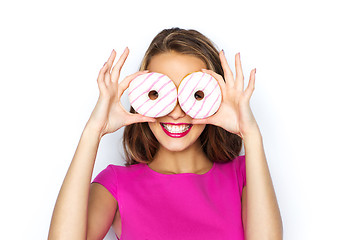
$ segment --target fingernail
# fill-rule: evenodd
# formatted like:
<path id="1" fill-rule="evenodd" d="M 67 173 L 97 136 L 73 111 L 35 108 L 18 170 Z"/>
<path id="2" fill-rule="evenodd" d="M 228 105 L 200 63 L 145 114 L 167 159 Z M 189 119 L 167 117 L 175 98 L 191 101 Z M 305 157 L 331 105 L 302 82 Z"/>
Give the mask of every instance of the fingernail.
<path id="1" fill-rule="evenodd" d="M 223 54 L 225 54 L 223 48 L 222 50 Z"/>
<path id="2" fill-rule="evenodd" d="M 255 69 L 255 74 L 256 72 L 256 67 Z"/>
<path id="3" fill-rule="evenodd" d="M 104 66 L 107 62 L 106 62 L 102 65 Z"/>

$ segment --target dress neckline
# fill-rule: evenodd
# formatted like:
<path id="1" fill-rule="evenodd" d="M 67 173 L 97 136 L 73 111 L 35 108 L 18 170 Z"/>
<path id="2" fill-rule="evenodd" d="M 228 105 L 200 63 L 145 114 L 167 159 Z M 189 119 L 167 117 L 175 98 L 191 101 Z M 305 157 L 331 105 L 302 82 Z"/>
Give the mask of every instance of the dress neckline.
<path id="1" fill-rule="evenodd" d="M 213 171 L 216 167 L 216 162 L 213 162 L 213 164 L 210 170 L 209 170 L 205 173 L 201 174 L 191 173 L 182 173 L 172 174 L 168 174 L 160 173 L 152 169 L 148 166 L 148 164 L 143 163 L 145 168 L 150 172 L 156 175 L 163 176 L 183 176 L 187 175 L 202 176 L 208 175 L 213 172 Z"/>

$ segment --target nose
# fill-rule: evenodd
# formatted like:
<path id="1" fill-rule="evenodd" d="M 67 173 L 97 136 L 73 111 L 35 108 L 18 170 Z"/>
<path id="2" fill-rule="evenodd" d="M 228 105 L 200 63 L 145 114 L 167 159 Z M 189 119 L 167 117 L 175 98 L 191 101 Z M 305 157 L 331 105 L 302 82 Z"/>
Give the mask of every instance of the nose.
<path id="1" fill-rule="evenodd" d="M 178 119 L 184 117 L 186 114 L 182 109 L 179 104 L 178 101 L 175 107 L 168 115 L 168 116 L 173 118 L 174 119 Z"/>

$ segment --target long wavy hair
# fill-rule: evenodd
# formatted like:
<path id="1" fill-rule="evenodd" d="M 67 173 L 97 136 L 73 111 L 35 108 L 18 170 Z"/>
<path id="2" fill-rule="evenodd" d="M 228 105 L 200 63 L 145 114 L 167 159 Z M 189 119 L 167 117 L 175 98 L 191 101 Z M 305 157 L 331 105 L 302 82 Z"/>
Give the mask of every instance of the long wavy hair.
<path id="1" fill-rule="evenodd" d="M 212 41 L 196 30 L 187 30 L 175 27 L 170 29 L 164 29 L 154 37 L 145 54 L 140 66 L 139 71 L 146 70 L 153 56 L 160 54 L 174 51 L 178 53 L 194 56 L 200 59 L 206 64 L 207 68 L 214 71 L 224 77 L 224 74 L 219 57 L 219 52 Z M 128 166 L 140 163 L 150 163 L 153 159 L 160 145 L 156 138 L 151 131 L 147 122 L 130 124 L 125 127 L 123 135 L 123 145 L 125 156 L 125 166 Z M 228 162 L 233 160 L 240 152 L 242 148 L 242 139 L 237 135 L 229 132 L 220 127 L 213 125 L 207 124 L 200 136 L 201 147 L 208 158 L 214 162 Z M 130 108 L 130 113 L 136 113 L 132 106 Z"/>

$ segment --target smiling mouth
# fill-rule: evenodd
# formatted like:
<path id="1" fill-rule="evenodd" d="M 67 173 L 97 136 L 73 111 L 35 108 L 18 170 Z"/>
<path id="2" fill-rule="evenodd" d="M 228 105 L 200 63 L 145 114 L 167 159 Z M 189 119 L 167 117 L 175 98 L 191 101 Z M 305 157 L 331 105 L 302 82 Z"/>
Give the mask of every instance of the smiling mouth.
<path id="1" fill-rule="evenodd" d="M 190 129 L 192 126 L 192 124 L 183 124 L 185 123 L 179 124 L 174 124 L 164 123 L 160 123 L 168 132 L 173 133 L 183 133 Z"/>
<path id="2" fill-rule="evenodd" d="M 190 124 L 183 123 L 179 124 L 161 123 L 160 124 L 167 135 L 171 136 L 172 137 L 182 137 L 186 135 L 192 127 L 194 125 Z"/>

